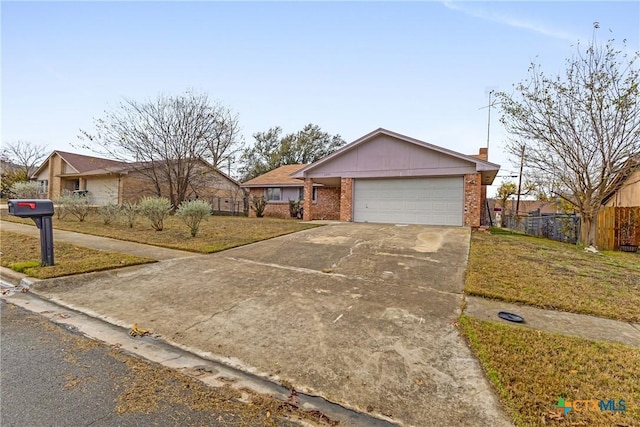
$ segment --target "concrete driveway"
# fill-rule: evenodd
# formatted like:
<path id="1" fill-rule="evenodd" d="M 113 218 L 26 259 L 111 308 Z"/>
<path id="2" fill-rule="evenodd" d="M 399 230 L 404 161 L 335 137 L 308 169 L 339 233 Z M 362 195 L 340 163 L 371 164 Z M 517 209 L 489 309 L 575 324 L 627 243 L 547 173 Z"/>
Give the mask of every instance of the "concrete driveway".
<path id="1" fill-rule="evenodd" d="M 510 426 L 481 370 L 454 324 L 460 312 L 464 275 L 469 247 L 469 230 L 465 228 L 342 223 L 334 224 L 211 255 L 162 261 L 155 264 L 40 282 L 33 286 L 35 292 L 130 328 L 134 322 L 162 335 L 167 341 L 190 349 L 208 357 L 295 387 L 299 391 L 319 395 L 348 407 L 388 418 L 404 425 L 473 426 Z"/>

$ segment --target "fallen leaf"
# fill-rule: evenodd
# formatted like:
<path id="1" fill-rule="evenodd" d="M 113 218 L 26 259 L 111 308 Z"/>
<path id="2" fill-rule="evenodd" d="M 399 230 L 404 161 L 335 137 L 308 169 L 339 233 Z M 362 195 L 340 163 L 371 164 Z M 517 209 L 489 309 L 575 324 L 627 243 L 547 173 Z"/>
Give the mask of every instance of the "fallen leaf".
<path id="1" fill-rule="evenodd" d="M 133 327 L 132 328 L 129 333 L 129 335 L 133 337 L 140 336 L 145 336 L 150 334 L 150 331 L 146 329 L 140 327 L 139 328 L 137 323 L 134 323 Z"/>
<path id="2" fill-rule="evenodd" d="M 289 396 L 287 400 L 287 403 L 297 408 L 299 405 L 300 400 L 298 395 L 296 391 L 293 389 L 292 389 Z"/>

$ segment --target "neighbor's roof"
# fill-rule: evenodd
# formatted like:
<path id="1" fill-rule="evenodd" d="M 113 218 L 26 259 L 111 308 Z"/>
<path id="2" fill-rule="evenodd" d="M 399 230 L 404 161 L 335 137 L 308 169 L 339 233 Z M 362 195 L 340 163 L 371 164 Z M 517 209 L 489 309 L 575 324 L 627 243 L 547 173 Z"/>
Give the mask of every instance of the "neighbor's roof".
<path id="1" fill-rule="evenodd" d="M 35 172 L 32 176 L 38 175 L 44 167 L 48 166 L 50 158 L 55 154 L 58 154 L 69 166 L 75 170 L 77 174 L 96 174 L 100 172 L 105 173 L 113 172 L 120 168 L 127 167 L 126 163 L 114 160 L 101 158 L 54 150 Z"/>
<path id="2" fill-rule="evenodd" d="M 277 168 L 241 184 L 241 187 L 255 187 L 278 186 L 302 186 L 304 182 L 299 179 L 293 179 L 290 175 L 307 166 L 307 164 L 295 164 L 291 165 L 284 165 Z"/>

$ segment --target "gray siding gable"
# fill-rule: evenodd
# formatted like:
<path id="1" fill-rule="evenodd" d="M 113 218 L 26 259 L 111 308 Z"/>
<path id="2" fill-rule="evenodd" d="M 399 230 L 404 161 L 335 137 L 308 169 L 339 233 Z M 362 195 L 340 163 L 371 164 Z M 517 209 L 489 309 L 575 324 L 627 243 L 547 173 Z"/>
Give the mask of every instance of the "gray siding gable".
<path id="1" fill-rule="evenodd" d="M 312 178 L 345 177 L 360 178 L 428 176 L 445 176 L 471 174 L 477 171 L 475 161 L 452 156 L 423 145 L 408 142 L 384 133 L 380 134 L 369 140 L 360 143 L 343 152 L 339 155 L 318 164 L 307 171 L 304 176 Z"/>

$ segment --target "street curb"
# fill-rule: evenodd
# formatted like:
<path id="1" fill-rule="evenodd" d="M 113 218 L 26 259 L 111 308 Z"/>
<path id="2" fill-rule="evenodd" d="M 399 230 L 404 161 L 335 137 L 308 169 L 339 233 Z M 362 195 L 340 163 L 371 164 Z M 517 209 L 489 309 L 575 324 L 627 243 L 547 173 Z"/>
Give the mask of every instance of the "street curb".
<path id="1" fill-rule="evenodd" d="M 172 342 L 161 336 L 154 336 L 134 338 L 130 336 L 129 327 L 59 300 L 48 298 L 35 292 L 30 292 L 3 299 L 6 303 L 13 304 L 33 313 L 37 313 L 54 323 L 72 328 L 89 338 L 114 347 L 129 354 L 177 371 L 184 375 L 197 380 L 210 387 L 220 387 L 228 385 L 239 390 L 246 388 L 258 394 L 269 395 L 282 402 L 286 402 L 293 389 L 276 381 L 256 375 L 239 368 L 211 358 L 209 353 Z M 299 408 L 304 411 L 315 411 L 347 427 L 398 427 L 397 421 L 379 414 L 369 414 L 329 400 L 322 396 L 298 392 Z M 105 339 L 111 332 L 120 337 L 115 341 Z M 302 425 L 308 427 L 317 425 L 293 418 Z"/>
<path id="2" fill-rule="evenodd" d="M 27 276 L 26 274 L 20 273 L 6 267 L 0 267 L 0 286 L 7 288 L 29 288 L 35 283 L 41 280 Z"/>

